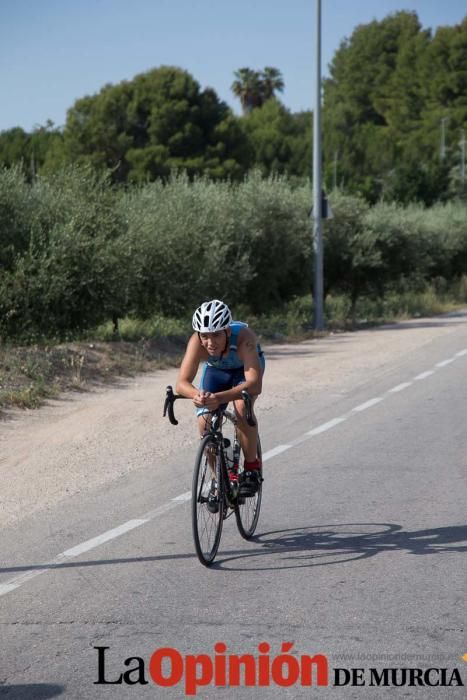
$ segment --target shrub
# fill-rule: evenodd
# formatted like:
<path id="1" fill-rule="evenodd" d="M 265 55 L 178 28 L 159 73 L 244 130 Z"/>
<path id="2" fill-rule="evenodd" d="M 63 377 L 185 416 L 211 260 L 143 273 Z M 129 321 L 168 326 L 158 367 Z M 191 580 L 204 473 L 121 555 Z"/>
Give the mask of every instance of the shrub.
<path id="1" fill-rule="evenodd" d="M 3 275 L 0 281 L 0 328 L 3 335 L 35 337 L 42 334 L 62 336 L 68 332 L 83 329 L 111 317 L 125 312 L 126 280 L 125 251 L 121 244 L 122 223 L 116 214 L 115 197 L 106 177 L 94 175 L 90 170 L 70 169 L 48 179 L 39 179 L 30 187 L 29 196 L 37 205 L 28 210 L 26 231 L 29 239 L 27 249 L 15 248 L 15 265 Z"/>

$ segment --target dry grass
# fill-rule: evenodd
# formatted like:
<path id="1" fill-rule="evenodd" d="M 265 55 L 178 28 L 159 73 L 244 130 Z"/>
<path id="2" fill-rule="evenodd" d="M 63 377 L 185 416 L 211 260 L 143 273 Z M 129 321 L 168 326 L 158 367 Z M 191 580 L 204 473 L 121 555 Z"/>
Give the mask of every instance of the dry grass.
<path id="1" fill-rule="evenodd" d="M 110 342 L 74 342 L 60 345 L 0 346 L 0 408 L 35 408 L 43 404 L 46 399 L 55 396 L 64 391 L 85 391 L 94 386 L 114 382 L 118 377 L 135 375 L 141 373 L 179 364 L 185 345 L 185 339 L 174 337 L 131 342 L 120 341 Z"/>

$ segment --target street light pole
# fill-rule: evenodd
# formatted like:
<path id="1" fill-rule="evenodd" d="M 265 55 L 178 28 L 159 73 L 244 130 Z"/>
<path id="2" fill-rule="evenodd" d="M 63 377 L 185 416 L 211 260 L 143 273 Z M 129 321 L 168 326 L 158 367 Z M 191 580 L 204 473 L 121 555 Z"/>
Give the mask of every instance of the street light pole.
<path id="1" fill-rule="evenodd" d="M 313 297 L 314 305 L 314 321 L 313 326 L 315 330 L 322 330 L 324 326 L 323 299 L 323 252 L 321 222 L 321 197 L 322 193 L 321 178 L 321 52 L 321 0 L 315 0 L 316 8 L 315 33 L 315 57 L 316 67 L 315 78 L 316 82 L 315 89 L 315 101 L 313 119 L 313 208 L 312 212 L 313 222 L 314 273 Z"/>

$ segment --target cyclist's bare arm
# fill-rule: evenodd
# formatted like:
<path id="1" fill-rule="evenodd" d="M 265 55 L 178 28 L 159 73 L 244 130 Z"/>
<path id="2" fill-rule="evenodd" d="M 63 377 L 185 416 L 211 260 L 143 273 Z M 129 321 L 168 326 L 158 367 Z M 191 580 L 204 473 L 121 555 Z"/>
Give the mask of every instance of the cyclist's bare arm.
<path id="1" fill-rule="evenodd" d="M 243 360 L 244 368 L 245 381 L 231 389 L 221 392 L 215 394 L 220 403 L 226 403 L 241 398 L 242 391 L 247 391 L 250 395 L 255 397 L 261 393 L 262 387 L 262 371 L 257 350 L 257 339 L 254 333 L 248 328 L 243 328 L 239 335 L 237 350 L 239 357 Z"/>
<path id="2" fill-rule="evenodd" d="M 176 392 L 188 398 L 194 399 L 199 393 L 199 389 L 192 384 L 197 372 L 201 361 L 207 358 L 207 354 L 201 345 L 198 336 L 195 332 L 189 340 L 185 354 L 179 372 L 176 385 Z"/>
<path id="3" fill-rule="evenodd" d="M 214 394 L 199 389 L 193 385 L 193 381 L 197 373 L 200 362 L 207 359 L 208 355 L 206 351 L 199 342 L 198 334 L 194 332 L 188 343 L 185 355 L 180 368 L 176 386 L 177 393 L 193 400 L 194 404 L 199 408 L 204 407 L 210 410 L 215 410 L 218 406 L 218 402 Z"/>

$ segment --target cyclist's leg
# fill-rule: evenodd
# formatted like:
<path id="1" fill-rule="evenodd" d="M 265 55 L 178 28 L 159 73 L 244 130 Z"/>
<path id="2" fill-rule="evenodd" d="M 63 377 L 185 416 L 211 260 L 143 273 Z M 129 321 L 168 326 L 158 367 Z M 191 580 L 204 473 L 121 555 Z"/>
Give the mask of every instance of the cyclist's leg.
<path id="1" fill-rule="evenodd" d="M 245 402 L 241 401 L 236 404 L 237 422 L 237 432 L 244 457 L 243 467 L 239 474 L 239 496 L 246 500 L 244 508 L 239 500 L 238 523 L 240 519 L 239 528 L 243 537 L 248 531 L 251 535 L 256 525 L 259 509 L 262 475 L 261 451 L 259 446 L 258 429 L 257 421 L 255 426 L 249 426 L 246 420 Z M 252 396 L 252 408 L 257 397 Z M 252 496 L 256 499 L 254 504 L 250 503 Z"/>
<path id="2" fill-rule="evenodd" d="M 199 389 L 213 393 L 224 391 L 232 387 L 232 381 L 230 373 L 218 369 L 209 365 L 205 364 L 200 380 Z M 198 427 L 201 438 L 208 431 L 211 418 L 209 411 L 204 408 L 198 408 L 196 411 L 198 418 Z"/>
<path id="3" fill-rule="evenodd" d="M 240 442 L 246 463 L 255 463 L 257 458 L 258 426 L 257 420 L 254 411 L 254 406 L 257 396 L 251 396 L 252 412 L 256 422 L 256 426 L 249 426 L 246 419 L 246 410 L 244 401 L 240 399 L 234 402 L 234 406 L 238 421 L 237 428 Z M 234 386 L 246 381 L 242 369 L 235 379 Z M 260 358 L 262 372 L 264 375 L 265 365 L 263 353 Z"/>
<path id="4" fill-rule="evenodd" d="M 255 426 L 249 426 L 246 419 L 246 412 L 244 400 L 237 400 L 234 402 L 235 412 L 238 420 L 237 425 L 238 436 L 244 457 L 246 462 L 253 463 L 257 457 L 257 450 L 258 428 L 257 419 Z M 252 395 L 251 399 L 253 416 L 254 414 L 254 403 L 257 397 Z"/>
<path id="5" fill-rule="evenodd" d="M 200 389 L 213 393 L 225 390 L 231 388 L 232 382 L 230 373 L 215 368 L 206 364 L 203 370 L 200 382 Z M 211 414 L 206 408 L 198 408 L 196 412 L 198 417 L 198 428 L 201 440 L 209 430 L 211 419 Z M 209 460 L 210 467 L 213 474 L 215 473 L 215 456 L 213 453 Z"/>

